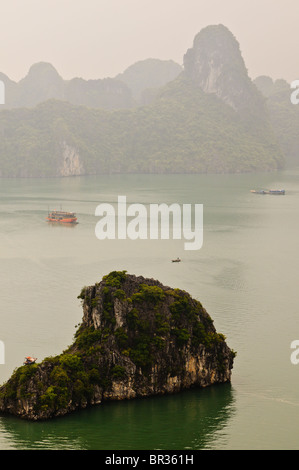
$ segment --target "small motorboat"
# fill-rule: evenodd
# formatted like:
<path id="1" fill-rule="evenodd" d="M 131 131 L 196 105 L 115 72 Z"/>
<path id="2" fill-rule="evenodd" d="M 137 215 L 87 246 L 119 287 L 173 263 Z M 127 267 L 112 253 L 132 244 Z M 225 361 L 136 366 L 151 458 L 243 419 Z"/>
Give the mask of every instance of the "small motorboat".
<path id="1" fill-rule="evenodd" d="M 249 191 L 252 193 L 259 194 L 278 195 L 285 195 L 285 190 L 283 189 L 275 189 L 265 190 L 261 189 L 259 190 L 253 190 Z"/>
<path id="2" fill-rule="evenodd" d="M 283 189 L 277 189 L 271 190 L 270 188 L 269 193 L 271 195 L 285 195 L 285 190 Z"/>
<path id="3" fill-rule="evenodd" d="M 178 258 L 172 260 L 172 262 L 181 262 L 181 260 L 178 256 Z"/>
<path id="4" fill-rule="evenodd" d="M 34 364 L 36 361 L 38 359 L 30 356 L 27 357 L 26 356 L 23 364 L 26 365 Z"/>

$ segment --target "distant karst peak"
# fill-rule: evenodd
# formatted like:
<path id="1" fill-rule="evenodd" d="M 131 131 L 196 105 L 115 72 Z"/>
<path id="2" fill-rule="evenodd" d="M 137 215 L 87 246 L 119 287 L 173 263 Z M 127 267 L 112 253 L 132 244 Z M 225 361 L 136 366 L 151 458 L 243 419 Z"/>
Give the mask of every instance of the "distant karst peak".
<path id="1" fill-rule="evenodd" d="M 260 94 L 249 77 L 240 49 L 238 41 L 226 26 L 221 24 L 208 26 L 203 29 L 195 36 L 192 48 L 188 49 L 184 57 L 184 68 L 186 77 L 192 81 L 195 85 L 200 87 L 205 93 L 214 93 L 226 103 L 232 107 L 237 111 L 248 110 L 261 112 L 263 104 Z"/>
<path id="2" fill-rule="evenodd" d="M 56 76 L 56 77 L 60 77 L 56 69 L 51 63 L 45 62 L 38 62 L 34 64 L 30 67 L 27 77 L 28 76 L 35 76 L 44 75 L 46 74 L 53 77 Z"/>

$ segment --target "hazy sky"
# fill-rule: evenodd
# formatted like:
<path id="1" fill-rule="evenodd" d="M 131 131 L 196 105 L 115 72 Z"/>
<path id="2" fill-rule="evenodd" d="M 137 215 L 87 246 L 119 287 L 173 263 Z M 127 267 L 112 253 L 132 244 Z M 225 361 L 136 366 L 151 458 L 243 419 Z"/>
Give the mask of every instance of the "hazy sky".
<path id="1" fill-rule="evenodd" d="M 0 0 L 0 71 L 17 81 L 26 75 L 31 65 L 40 61 L 51 62 L 63 78 L 68 79 L 78 76 L 86 79 L 112 77 L 137 61 L 148 58 L 171 59 L 182 64 L 184 52 L 192 45 L 194 37 L 206 25 L 222 23 L 227 26 L 238 40 L 250 76 L 254 79 L 257 75 L 266 74 L 276 78 L 283 78 L 292 81 L 299 78 L 299 62 L 298 58 L 299 36 L 299 0 Z"/>

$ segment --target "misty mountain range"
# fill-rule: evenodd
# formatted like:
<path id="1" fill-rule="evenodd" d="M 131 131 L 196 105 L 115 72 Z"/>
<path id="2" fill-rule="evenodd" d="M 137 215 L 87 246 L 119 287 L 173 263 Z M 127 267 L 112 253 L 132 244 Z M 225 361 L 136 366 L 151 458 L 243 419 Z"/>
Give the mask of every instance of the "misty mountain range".
<path id="1" fill-rule="evenodd" d="M 70 80 L 64 80 L 59 74 L 52 64 L 44 62 L 34 64 L 24 78 L 18 82 L 11 81 L 5 74 L 0 73 L 0 79 L 4 82 L 6 90 L 6 96 L 5 105 L 1 108 L 6 109 L 25 107 L 34 107 L 38 104 L 51 99 L 67 101 L 75 105 L 108 109 L 114 109 L 131 108 L 148 100 L 147 95 L 151 96 L 151 91 L 157 89 L 176 78 L 182 70 L 181 66 L 170 60 L 166 61 L 155 59 L 149 59 L 136 63 L 114 78 L 109 78 L 93 80 L 87 80 L 77 77 Z"/>
<path id="2" fill-rule="evenodd" d="M 65 81 L 51 64 L 39 63 L 32 66 L 26 77 L 16 83 L 2 73 L 0 77 L 6 87 L 6 104 L 0 109 L 0 177 L 68 176 L 73 175 L 119 173 L 214 173 L 270 171 L 298 164 L 297 138 L 299 119 L 299 108 L 290 103 L 290 86 L 283 80 L 274 81 L 269 77 L 259 77 L 253 81 L 249 77 L 237 40 L 224 25 L 206 27 L 196 35 L 193 45 L 185 54 L 183 67 L 170 60 L 149 59 L 136 63 L 114 78 L 87 80 L 80 78 Z"/>

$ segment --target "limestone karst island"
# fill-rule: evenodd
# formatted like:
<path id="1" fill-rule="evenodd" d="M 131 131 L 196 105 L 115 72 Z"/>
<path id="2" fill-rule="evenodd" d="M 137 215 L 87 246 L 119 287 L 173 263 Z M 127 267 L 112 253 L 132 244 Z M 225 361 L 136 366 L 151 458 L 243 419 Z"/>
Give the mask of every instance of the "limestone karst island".
<path id="1" fill-rule="evenodd" d="M 131 399 L 178 392 L 193 387 L 203 387 L 230 382 L 235 352 L 228 347 L 224 336 L 216 331 L 211 318 L 199 301 L 192 298 L 187 292 L 165 286 L 156 280 L 128 274 L 124 271 L 113 271 L 93 286 L 83 288 L 78 298 L 82 299 L 83 311 L 83 319 L 74 336 L 74 343 L 58 356 L 45 358 L 42 362 L 22 366 L 15 370 L 10 378 L 0 389 L 0 411 L 30 420 L 41 420 L 65 415 L 75 410 L 102 403 L 108 400 Z"/>

